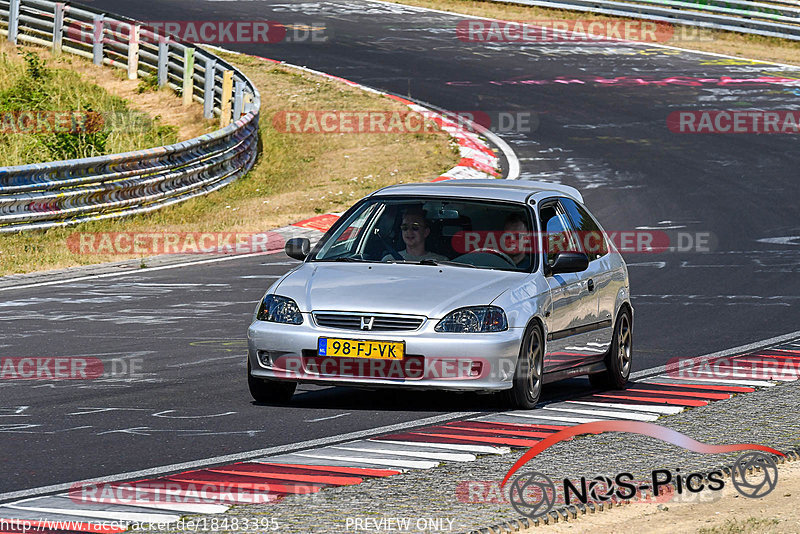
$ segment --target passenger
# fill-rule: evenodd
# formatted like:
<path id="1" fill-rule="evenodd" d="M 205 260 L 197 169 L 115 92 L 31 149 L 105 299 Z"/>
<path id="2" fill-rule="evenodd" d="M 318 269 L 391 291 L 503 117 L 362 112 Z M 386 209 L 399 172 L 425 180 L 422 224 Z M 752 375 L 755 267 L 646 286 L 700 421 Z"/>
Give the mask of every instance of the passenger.
<path id="1" fill-rule="evenodd" d="M 405 244 L 406 248 L 398 253 L 404 260 L 411 261 L 419 261 L 429 259 L 443 261 L 447 261 L 446 257 L 426 250 L 426 240 L 431 231 L 425 216 L 425 212 L 420 208 L 409 208 L 403 215 L 400 228 L 402 232 L 402 237 Z M 389 261 L 396 259 L 390 253 L 384 257 L 382 261 Z"/>
<path id="2" fill-rule="evenodd" d="M 504 250 L 511 258 L 518 269 L 528 271 L 531 266 L 531 253 L 523 247 L 519 246 L 520 241 L 530 243 L 531 239 L 521 240 L 519 238 L 520 234 L 527 234 L 529 231 L 527 219 L 525 216 L 519 213 L 513 213 L 506 218 L 504 225 L 504 233 L 510 232 L 514 234 L 513 244 L 510 250 Z M 502 242 L 507 243 L 506 238 Z"/>

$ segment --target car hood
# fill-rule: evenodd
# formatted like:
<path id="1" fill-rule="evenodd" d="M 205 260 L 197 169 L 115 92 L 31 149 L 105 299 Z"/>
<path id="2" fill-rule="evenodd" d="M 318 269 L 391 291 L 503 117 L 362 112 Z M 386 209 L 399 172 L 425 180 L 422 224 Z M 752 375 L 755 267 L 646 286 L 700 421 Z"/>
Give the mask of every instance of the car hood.
<path id="1" fill-rule="evenodd" d="M 308 262 L 287 275 L 275 289 L 275 293 L 294 299 L 303 312 L 320 311 L 343 311 L 421 315 L 437 320 L 456 308 L 475 305 L 487 305 L 508 289 L 520 283 L 527 277 L 527 273 L 445 266 L 434 266 L 409 264 L 360 263 L 356 264 Z"/>

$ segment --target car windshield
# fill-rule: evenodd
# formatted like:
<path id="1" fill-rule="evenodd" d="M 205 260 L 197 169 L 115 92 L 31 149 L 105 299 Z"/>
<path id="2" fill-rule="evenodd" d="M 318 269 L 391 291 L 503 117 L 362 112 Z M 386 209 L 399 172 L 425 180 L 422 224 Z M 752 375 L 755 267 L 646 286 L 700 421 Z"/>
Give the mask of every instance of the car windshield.
<path id="1" fill-rule="evenodd" d="M 530 272 L 535 267 L 536 255 L 530 252 L 535 248 L 531 242 L 533 234 L 529 212 L 524 205 L 499 202 L 453 199 L 422 199 L 374 198 L 363 202 L 345 215 L 345 219 L 324 237 L 308 260 L 319 261 L 403 263 L 427 265 L 453 265 L 464 267 Z"/>

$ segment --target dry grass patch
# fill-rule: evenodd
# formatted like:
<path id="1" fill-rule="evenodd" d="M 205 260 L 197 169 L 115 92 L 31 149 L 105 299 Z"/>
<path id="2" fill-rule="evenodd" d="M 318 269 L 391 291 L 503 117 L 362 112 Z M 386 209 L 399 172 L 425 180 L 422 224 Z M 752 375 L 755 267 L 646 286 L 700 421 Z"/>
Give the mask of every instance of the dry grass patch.
<path id="1" fill-rule="evenodd" d="M 404 182 L 428 181 L 456 164 L 459 158 L 456 148 L 444 132 L 415 134 L 288 134 L 276 131 L 271 120 L 275 113 L 286 110 L 362 110 L 407 111 L 407 107 L 393 100 L 328 79 L 251 57 L 222 54 L 227 60 L 243 70 L 258 87 L 262 97 L 260 129 L 262 150 L 255 167 L 246 177 L 215 193 L 149 214 L 123 219 L 88 223 L 69 228 L 0 236 L 0 275 L 128 259 L 132 256 L 82 255 L 71 252 L 66 245 L 67 237 L 78 232 L 146 232 L 150 231 L 189 232 L 220 231 L 245 232 L 269 230 L 316 214 L 344 210 L 365 194 L 383 186 Z"/>
<path id="2" fill-rule="evenodd" d="M 110 93 L 128 102 L 136 109 L 148 114 L 150 117 L 157 118 L 159 122 L 176 128 L 178 141 L 189 140 L 219 128 L 219 119 L 204 119 L 202 106 L 194 101 L 191 106 L 184 107 L 180 98 L 169 88 L 157 90 L 154 83 L 148 83 L 152 80 L 128 80 L 126 70 L 101 67 L 79 57 L 65 54 L 59 57 L 55 64 L 78 74 L 85 80 L 101 87 Z"/>
<path id="3" fill-rule="evenodd" d="M 0 134 L 0 167 L 102 155 L 142 149 L 187 139 L 209 131 L 212 125 L 202 121 L 202 111 L 196 105 L 180 111 L 173 109 L 177 100 L 171 91 L 154 91 L 136 92 L 140 82 L 119 79 L 117 71 L 100 68 L 81 58 L 66 55 L 54 56 L 41 47 L 27 46 L 16 47 L 6 42 L 0 42 L 0 109 L 3 119 L 3 130 Z M 62 130 L 46 133 L 25 130 L 10 118 L 22 112 L 68 112 L 99 112 L 106 118 L 99 131 L 71 132 Z"/>

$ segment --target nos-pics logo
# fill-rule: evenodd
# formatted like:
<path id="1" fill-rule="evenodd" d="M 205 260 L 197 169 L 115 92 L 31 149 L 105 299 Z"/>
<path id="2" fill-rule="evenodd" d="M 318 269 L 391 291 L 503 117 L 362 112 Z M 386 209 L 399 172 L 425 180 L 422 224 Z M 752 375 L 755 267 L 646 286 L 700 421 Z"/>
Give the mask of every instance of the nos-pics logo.
<path id="1" fill-rule="evenodd" d="M 515 510 L 524 516 L 535 518 L 546 515 L 558 503 L 565 505 L 593 502 L 597 503 L 615 500 L 627 500 L 651 491 L 654 497 L 658 497 L 662 489 L 672 485 L 678 494 L 689 493 L 698 493 L 705 490 L 720 491 L 725 485 L 723 470 L 683 474 L 678 470 L 657 469 L 652 471 L 650 480 L 634 480 L 633 474 L 626 472 L 619 473 L 614 477 L 599 476 L 589 480 L 583 477 L 576 481 L 565 478 L 557 484 L 545 474 L 535 471 L 520 472 L 510 484 L 510 501 Z M 624 432 L 645 435 L 668 442 L 698 453 L 713 454 L 747 451 L 738 457 L 731 467 L 731 480 L 734 487 L 741 495 L 750 498 L 760 498 L 769 494 L 777 486 L 778 472 L 776 463 L 767 453 L 784 457 L 781 452 L 765 446 L 754 444 L 712 445 L 699 442 L 679 432 L 650 423 L 626 421 L 602 421 L 582 424 L 562 430 L 546 438 L 532 448 L 516 462 L 505 476 L 502 485 L 506 484 L 516 472 L 534 457 L 556 443 L 580 434 L 599 434 L 605 432 Z"/>

